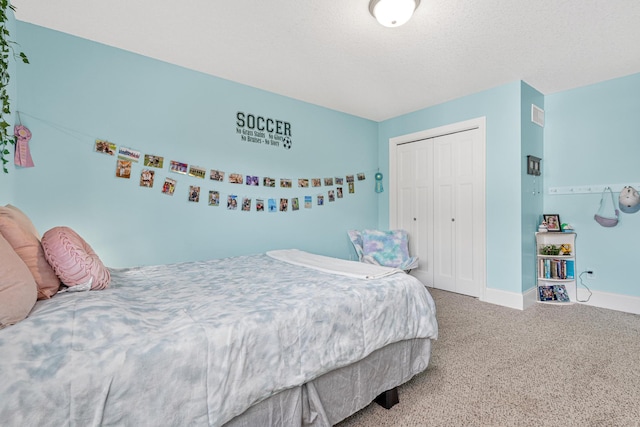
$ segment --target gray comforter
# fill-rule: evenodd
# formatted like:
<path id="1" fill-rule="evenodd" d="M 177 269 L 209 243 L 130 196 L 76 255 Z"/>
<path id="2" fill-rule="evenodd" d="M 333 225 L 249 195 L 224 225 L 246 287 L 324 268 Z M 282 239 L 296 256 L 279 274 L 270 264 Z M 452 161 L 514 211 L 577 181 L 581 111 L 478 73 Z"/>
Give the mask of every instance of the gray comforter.
<path id="1" fill-rule="evenodd" d="M 220 426 L 256 403 L 280 391 L 304 383 L 327 372 L 355 362 L 387 344 L 411 338 L 437 338 L 434 302 L 420 281 L 403 273 L 373 280 L 350 278 L 293 265 L 262 254 L 201 262 L 112 270 L 112 284 L 108 290 L 58 294 L 50 300 L 39 301 L 30 316 L 20 323 L 0 331 L 0 419 L 3 426 L 90 425 L 166 426 Z"/>

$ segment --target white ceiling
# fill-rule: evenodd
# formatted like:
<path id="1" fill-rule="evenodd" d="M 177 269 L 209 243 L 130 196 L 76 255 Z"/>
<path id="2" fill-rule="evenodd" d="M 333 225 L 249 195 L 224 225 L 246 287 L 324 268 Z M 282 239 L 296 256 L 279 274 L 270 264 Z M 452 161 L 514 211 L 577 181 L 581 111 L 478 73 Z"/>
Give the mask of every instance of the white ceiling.
<path id="1" fill-rule="evenodd" d="M 523 80 L 545 95 L 640 72 L 640 0 L 423 0 L 411 21 L 400 28 L 386 28 L 377 23 L 368 11 L 368 0 L 69 0 L 13 0 L 17 19 L 68 33 L 261 89 L 376 121 L 380 121 L 517 80 Z"/>

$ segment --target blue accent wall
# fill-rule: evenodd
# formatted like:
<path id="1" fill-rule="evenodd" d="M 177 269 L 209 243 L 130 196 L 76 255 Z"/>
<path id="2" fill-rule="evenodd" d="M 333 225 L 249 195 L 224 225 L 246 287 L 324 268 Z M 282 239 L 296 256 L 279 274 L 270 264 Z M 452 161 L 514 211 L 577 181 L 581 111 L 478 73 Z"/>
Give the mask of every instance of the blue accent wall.
<path id="1" fill-rule="evenodd" d="M 508 84 L 395 118 L 380 123 L 378 139 L 378 154 L 382 171 L 387 182 L 389 155 L 389 139 L 398 136 L 481 117 L 486 117 L 486 163 L 487 273 L 487 287 L 507 291 L 522 293 L 521 275 L 522 223 L 520 210 L 521 202 L 522 161 L 521 138 L 521 81 Z M 384 228 L 389 225 L 389 198 L 387 192 L 379 200 L 379 227 Z"/>
<path id="2" fill-rule="evenodd" d="M 12 203 L 27 212 L 41 233 L 56 225 L 68 225 L 83 235 L 110 267 L 151 264 L 232 256 L 292 247 L 341 258 L 355 257 L 346 233 L 349 228 L 389 227 L 388 171 L 390 138 L 480 117 L 486 117 L 487 288 L 517 295 L 534 287 L 535 263 L 533 234 L 543 212 L 560 214 L 562 221 L 571 223 L 577 230 L 577 268 L 594 270 L 597 278 L 588 283 L 594 291 L 640 297 L 634 273 L 636 237 L 640 234 L 640 214 L 623 214 L 619 227 L 604 229 L 593 220 L 601 195 L 549 195 L 549 187 L 640 182 L 637 165 L 640 152 L 636 122 L 640 114 L 640 74 L 546 96 L 520 80 L 378 123 L 292 99 L 23 22 L 13 22 L 20 47 L 29 55 L 31 65 L 16 64 L 10 88 L 15 108 L 34 135 L 30 144 L 36 168 L 25 169 L 10 167 L 10 174 L 0 177 L 0 204 Z M 95 138 L 102 138 L 129 148 L 210 169 L 293 180 L 293 189 L 253 187 L 215 182 L 170 173 L 167 166 L 157 173 L 153 190 L 138 186 L 142 163 L 134 165 L 131 181 L 115 177 L 116 159 L 93 151 Z M 220 190 L 223 205 L 227 194 L 268 199 L 313 196 L 313 209 L 282 213 L 228 211 L 226 207 L 187 202 L 188 185 L 201 185 L 204 200 L 209 190 Z M 235 117 L 237 110 L 282 120 L 292 124 L 293 148 L 289 150 L 241 141 L 236 131 Z M 316 195 L 330 188 L 297 189 L 296 179 L 334 177 L 365 172 L 367 180 L 355 183 L 356 193 L 318 207 Z M 535 178 L 526 174 L 526 155 L 542 157 L 542 176 Z M 160 195 L 160 186 L 166 176 L 179 180 L 175 196 Z M 530 122 L 532 102 L 545 110 L 545 129 Z M 384 175 L 385 193 L 375 194 L 373 174 L 379 169 Z"/>
<path id="3" fill-rule="evenodd" d="M 543 170 L 545 182 L 544 210 L 550 213 L 559 213 L 562 222 L 572 223 L 576 230 L 576 262 L 578 271 L 593 270 L 596 278 L 584 282 L 591 290 L 622 295 L 640 296 L 640 290 L 637 271 L 638 259 L 638 243 L 640 235 L 640 213 L 630 214 L 622 213 L 618 226 L 611 228 L 602 228 L 592 217 L 598 211 L 601 195 L 597 193 L 566 195 L 550 195 L 547 190 L 551 187 L 636 183 L 640 182 L 640 73 L 629 76 L 546 96 L 545 103 L 547 121 L 544 131 L 545 166 Z M 619 193 L 614 193 L 617 206 Z"/>
<path id="4" fill-rule="evenodd" d="M 527 173 L 528 167 L 527 156 L 533 156 L 544 159 L 544 132 L 542 127 L 532 122 L 532 104 L 544 110 L 544 96 L 525 82 L 521 82 L 521 116 L 520 121 L 522 125 L 521 134 L 522 193 L 521 197 L 522 233 L 522 281 L 522 292 L 535 287 L 536 279 L 536 248 L 535 235 L 543 213 L 544 196 L 543 187 L 543 176 L 530 175 Z"/>
<path id="5" fill-rule="evenodd" d="M 70 226 L 88 241 L 109 267 L 116 267 L 224 257 L 292 247 L 346 259 L 355 256 L 346 232 L 350 228 L 374 228 L 378 221 L 374 174 L 377 169 L 377 123 L 263 91 L 69 35 L 18 21 L 19 44 L 31 59 L 31 65 L 18 65 L 19 108 L 23 124 L 32 130 L 31 149 L 36 168 L 11 170 L 11 181 L 1 180 L 14 190 L 2 193 L 1 204 L 11 203 L 25 210 L 41 233 L 57 225 Z M 115 178 L 116 158 L 93 151 L 95 138 L 106 139 L 121 146 L 164 157 L 165 167 L 157 172 L 153 189 L 138 186 L 143 163 L 134 164 L 131 179 Z M 293 142 L 291 150 L 243 141 L 236 132 L 236 113 L 240 111 L 290 122 Z M 170 159 L 224 172 L 292 179 L 294 188 L 271 188 L 223 183 L 168 172 Z M 300 210 L 274 213 L 226 210 L 226 195 L 255 198 L 300 198 Z M 345 181 L 343 198 L 328 202 L 327 191 L 338 186 L 302 189 L 297 187 L 297 178 L 343 177 L 364 172 L 367 180 L 355 182 L 355 194 L 348 194 Z M 165 177 L 177 179 L 178 185 L 172 197 L 160 193 Z M 207 206 L 208 190 L 220 190 L 222 207 Z M 188 202 L 188 186 L 199 185 L 202 192 L 199 203 Z M 313 208 L 304 209 L 304 195 L 313 195 Z M 325 206 L 316 206 L 316 194 L 325 194 Z"/>

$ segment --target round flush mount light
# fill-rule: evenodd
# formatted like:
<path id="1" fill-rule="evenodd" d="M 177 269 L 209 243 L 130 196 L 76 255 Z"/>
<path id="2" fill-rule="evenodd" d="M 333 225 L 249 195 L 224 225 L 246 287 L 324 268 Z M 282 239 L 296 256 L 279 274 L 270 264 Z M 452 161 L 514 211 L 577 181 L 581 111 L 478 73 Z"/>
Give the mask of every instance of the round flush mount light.
<path id="1" fill-rule="evenodd" d="M 369 9 L 370 12 L 381 25 L 388 27 L 397 27 L 403 25 L 410 19 L 420 3 L 420 0 L 370 0 Z"/>

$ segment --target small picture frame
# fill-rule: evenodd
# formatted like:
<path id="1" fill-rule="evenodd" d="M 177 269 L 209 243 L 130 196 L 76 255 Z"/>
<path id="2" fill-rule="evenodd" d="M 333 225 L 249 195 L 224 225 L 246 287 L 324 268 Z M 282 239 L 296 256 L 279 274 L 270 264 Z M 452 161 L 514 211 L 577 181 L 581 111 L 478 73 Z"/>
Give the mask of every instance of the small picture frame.
<path id="1" fill-rule="evenodd" d="M 527 174 L 536 176 L 540 176 L 541 174 L 540 167 L 540 163 L 541 159 L 537 157 L 528 154 L 527 159 Z"/>
<path id="2" fill-rule="evenodd" d="M 544 214 L 543 216 L 543 220 L 544 220 L 547 226 L 547 230 L 550 232 L 561 232 L 561 225 L 560 218 L 558 214 Z"/>

